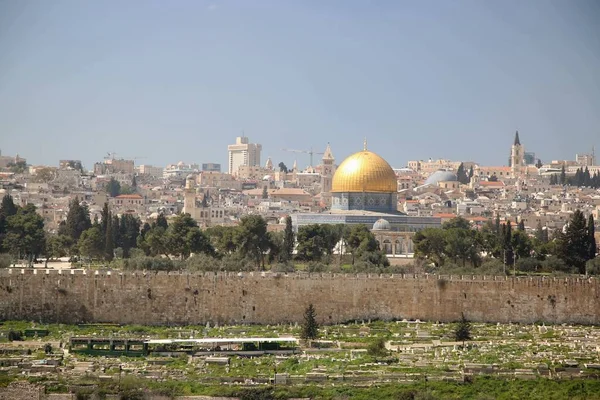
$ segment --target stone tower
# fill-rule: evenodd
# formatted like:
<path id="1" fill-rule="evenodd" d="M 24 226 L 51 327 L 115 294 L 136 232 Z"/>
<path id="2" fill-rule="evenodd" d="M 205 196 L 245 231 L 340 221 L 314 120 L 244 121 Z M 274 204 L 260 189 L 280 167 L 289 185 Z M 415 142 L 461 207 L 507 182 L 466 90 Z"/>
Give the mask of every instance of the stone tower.
<path id="1" fill-rule="evenodd" d="M 186 179 L 184 195 L 184 202 L 183 213 L 188 213 L 194 216 L 194 210 L 196 205 L 195 202 L 195 178 L 193 174 L 189 174 Z"/>
<path id="2" fill-rule="evenodd" d="M 335 159 L 328 143 L 322 159 L 321 182 L 321 196 L 323 204 L 327 207 L 331 207 L 331 198 L 332 180 L 334 172 L 334 164 Z"/>
<path id="3" fill-rule="evenodd" d="M 511 147 L 511 153 L 510 162 L 512 177 L 515 178 L 522 176 L 524 172 L 524 147 L 521 145 L 518 131 L 516 131 L 513 145 Z"/>

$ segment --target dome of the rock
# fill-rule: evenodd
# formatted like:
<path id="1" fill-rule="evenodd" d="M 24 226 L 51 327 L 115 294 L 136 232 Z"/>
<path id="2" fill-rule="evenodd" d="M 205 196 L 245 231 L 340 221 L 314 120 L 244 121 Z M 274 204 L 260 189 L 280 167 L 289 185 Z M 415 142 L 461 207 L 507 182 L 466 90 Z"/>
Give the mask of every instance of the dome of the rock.
<path id="1" fill-rule="evenodd" d="M 397 181 L 396 176 L 392 168 L 382 157 L 368 150 L 363 150 L 350 156 L 343 161 L 336 170 L 332 183 L 332 192 L 335 193 L 369 192 L 374 193 L 393 193 L 397 192 Z"/>

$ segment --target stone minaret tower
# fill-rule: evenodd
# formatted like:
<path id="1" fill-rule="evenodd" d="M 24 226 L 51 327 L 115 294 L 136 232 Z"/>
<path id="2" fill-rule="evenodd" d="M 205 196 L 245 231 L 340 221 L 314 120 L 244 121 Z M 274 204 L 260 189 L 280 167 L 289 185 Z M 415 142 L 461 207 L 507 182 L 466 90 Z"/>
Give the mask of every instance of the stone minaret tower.
<path id="1" fill-rule="evenodd" d="M 514 142 L 511 148 L 511 155 L 510 162 L 512 177 L 517 178 L 523 175 L 524 171 L 524 147 L 521 145 L 518 131 L 516 131 Z"/>
<path id="2" fill-rule="evenodd" d="M 184 195 L 184 204 L 183 213 L 188 213 L 194 216 L 193 211 L 195 207 L 195 179 L 194 175 L 190 174 L 186 179 Z"/>
<path id="3" fill-rule="evenodd" d="M 335 159 L 328 143 L 322 159 L 321 182 L 321 197 L 323 202 L 326 207 L 331 207 L 331 198 L 332 180 L 334 172 L 334 164 Z"/>

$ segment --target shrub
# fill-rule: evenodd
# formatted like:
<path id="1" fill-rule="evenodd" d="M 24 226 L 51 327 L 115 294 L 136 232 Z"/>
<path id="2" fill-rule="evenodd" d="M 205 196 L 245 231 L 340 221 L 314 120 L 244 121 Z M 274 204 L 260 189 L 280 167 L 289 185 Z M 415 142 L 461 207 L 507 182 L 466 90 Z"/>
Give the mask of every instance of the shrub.
<path id="1" fill-rule="evenodd" d="M 6 268 L 10 267 L 12 260 L 11 256 L 8 254 L 0 254 L 0 268 Z"/>
<path id="2" fill-rule="evenodd" d="M 573 268 L 568 266 L 563 260 L 558 258 L 554 256 L 550 256 L 542 263 L 542 267 L 544 271 L 549 272 L 558 272 L 569 273 L 573 272 Z"/>
<path id="3" fill-rule="evenodd" d="M 589 275 L 600 275 L 600 257 L 593 258 L 595 259 L 589 260 L 586 264 L 586 273 Z"/>
<path id="4" fill-rule="evenodd" d="M 113 268 L 127 270 L 136 270 L 159 271 L 168 271 L 181 270 L 183 262 L 176 260 L 172 260 L 168 258 L 154 257 L 139 257 L 141 258 L 119 259 L 115 260 L 109 265 Z"/>
<path id="5" fill-rule="evenodd" d="M 7 336 L 8 341 L 21 341 L 22 339 L 22 332 L 18 331 L 14 331 L 10 330 Z"/>
<path id="6" fill-rule="evenodd" d="M 289 263 L 285 263 L 281 262 L 283 263 L 279 263 L 272 265 L 271 270 L 273 272 L 275 272 L 290 273 L 295 271 L 295 266 L 292 264 L 288 262 Z"/>
<path id="7" fill-rule="evenodd" d="M 516 266 L 517 270 L 525 272 L 535 272 L 539 269 L 542 262 L 535 258 L 532 258 L 528 257 L 526 258 L 521 258 L 516 262 Z"/>
<path id="8" fill-rule="evenodd" d="M 376 338 L 375 340 L 371 342 L 367 348 L 367 353 L 371 356 L 376 357 L 380 357 L 385 356 L 389 353 L 385 346 L 385 339 L 383 338 Z"/>

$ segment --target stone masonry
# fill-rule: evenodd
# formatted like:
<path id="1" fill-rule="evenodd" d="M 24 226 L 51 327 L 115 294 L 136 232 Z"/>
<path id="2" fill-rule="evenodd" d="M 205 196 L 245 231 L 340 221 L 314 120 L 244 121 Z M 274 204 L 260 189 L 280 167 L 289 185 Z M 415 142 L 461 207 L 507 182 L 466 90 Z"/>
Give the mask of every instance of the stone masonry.
<path id="1" fill-rule="evenodd" d="M 485 322 L 530 322 L 600 324 L 600 280 L 593 278 L 516 277 L 380 275 L 232 273 L 156 273 L 105 271 L 8 269 L 0 271 L 0 318 L 63 323 L 106 322 L 125 324 L 168 325 L 201 324 L 270 324 L 302 322 L 305 307 L 311 302 L 315 305 L 320 322 L 324 324 L 342 323 L 347 321 L 375 319 L 416 319 L 445 322 L 459 320 L 462 311 L 469 320 Z"/>

